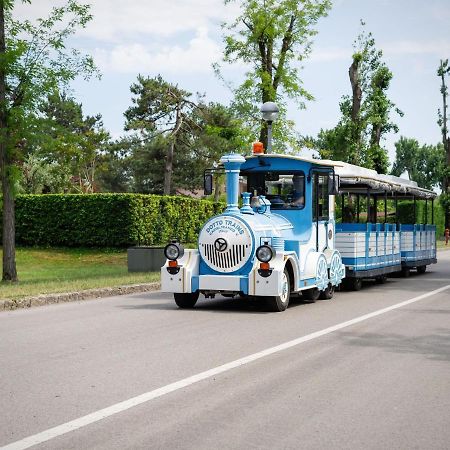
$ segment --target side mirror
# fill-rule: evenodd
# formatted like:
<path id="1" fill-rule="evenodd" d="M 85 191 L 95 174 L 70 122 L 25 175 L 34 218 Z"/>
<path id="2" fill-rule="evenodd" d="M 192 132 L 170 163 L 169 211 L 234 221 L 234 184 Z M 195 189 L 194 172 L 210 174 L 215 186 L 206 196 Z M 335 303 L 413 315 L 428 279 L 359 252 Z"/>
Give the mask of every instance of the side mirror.
<path id="1" fill-rule="evenodd" d="M 204 194 L 207 195 L 211 195 L 213 191 L 213 178 L 211 173 L 205 173 L 204 176 Z"/>
<path id="2" fill-rule="evenodd" d="M 333 174 L 333 176 L 329 176 L 328 181 L 328 194 L 331 195 L 338 195 L 339 193 L 340 182 L 339 177 L 338 175 Z"/>

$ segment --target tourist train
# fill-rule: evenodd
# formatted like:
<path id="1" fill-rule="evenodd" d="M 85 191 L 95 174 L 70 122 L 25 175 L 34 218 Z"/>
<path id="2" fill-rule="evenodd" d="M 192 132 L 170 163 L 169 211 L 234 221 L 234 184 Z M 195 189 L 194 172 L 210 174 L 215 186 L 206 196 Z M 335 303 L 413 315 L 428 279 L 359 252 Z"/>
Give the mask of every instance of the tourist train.
<path id="1" fill-rule="evenodd" d="M 208 299 L 217 294 L 264 300 L 272 311 L 283 311 L 288 307 L 290 296 L 301 295 L 305 300 L 331 299 L 336 288 L 343 284 L 347 289 L 360 290 L 363 279 L 374 279 L 383 284 L 388 274 L 397 272 L 407 276 L 412 268 L 423 274 L 428 264 L 436 263 L 436 228 L 433 224 L 435 192 L 418 187 L 416 182 L 393 176 L 379 174 L 375 171 L 338 161 L 310 159 L 297 156 L 265 153 L 258 142 L 250 156 L 244 157 L 238 154 L 229 154 L 222 157 L 220 167 L 226 174 L 226 208 L 224 212 L 208 220 L 200 231 L 197 249 L 185 249 L 181 242 L 173 241 L 165 247 L 166 262 L 161 271 L 162 291 L 172 293 L 179 308 L 193 308 L 201 293 Z M 398 200 L 411 200 L 412 217 L 416 217 L 416 202 L 425 201 L 425 224 L 400 223 L 397 211 Z M 212 171 L 205 173 L 205 191 L 210 194 L 212 185 Z M 340 217 L 336 221 L 336 208 Z"/>

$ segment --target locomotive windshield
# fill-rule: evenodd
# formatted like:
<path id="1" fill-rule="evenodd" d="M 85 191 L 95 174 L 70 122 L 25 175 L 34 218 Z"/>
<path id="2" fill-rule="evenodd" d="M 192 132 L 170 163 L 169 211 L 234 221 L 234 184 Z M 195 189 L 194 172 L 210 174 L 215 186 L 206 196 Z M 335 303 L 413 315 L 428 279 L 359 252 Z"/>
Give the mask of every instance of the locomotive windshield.
<path id="1" fill-rule="evenodd" d="M 264 195 L 270 200 L 272 209 L 302 209 L 305 204 L 305 176 L 303 172 L 286 173 L 280 172 L 272 172 L 260 172 L 244 174 L 242 179 L 244 190 L 253 194 L 260 195 Z"/>

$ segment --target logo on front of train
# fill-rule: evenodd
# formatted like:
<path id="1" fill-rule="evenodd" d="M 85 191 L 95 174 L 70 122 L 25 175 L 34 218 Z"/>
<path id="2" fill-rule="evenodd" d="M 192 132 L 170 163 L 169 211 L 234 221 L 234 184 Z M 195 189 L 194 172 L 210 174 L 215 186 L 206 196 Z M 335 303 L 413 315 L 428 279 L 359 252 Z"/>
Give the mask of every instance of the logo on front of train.
<path id="1" fill-rule="evenodd" d="M 254 255 L 254 247 L 255 237 L 251 230 L 251 226 L 244 220 L 233 215 L 228 215 L 224 214 L 210 219 L 204 226 L 199 235 L 198 247 L 201 258 L 204 265 L 201 266 L 201 273 L 206 274 L 215 272 L 231 274 L 237 272 L 244 272 L 244 268 L 249 272 L 250 267 L 246 267 Z"/>
<path id="2" fill-rule="evenodd" d="M 224 214 L 210 219 L 204 226 L 199 235 L 198 247 L 202 262 L 200 269 L 200 274 L 209 274 L 218 273 L 248 275 L 254 266 L 255 258 L 262 262 L 269 262 L 275 255 L 274 243 L 278 240 L 282 240 L 281 229 L 291 228 L 285 218 L 275 216 L 268 211 L 264 214 L 253 213 L 247 214 L 240 212 L 233 214 Z"/>

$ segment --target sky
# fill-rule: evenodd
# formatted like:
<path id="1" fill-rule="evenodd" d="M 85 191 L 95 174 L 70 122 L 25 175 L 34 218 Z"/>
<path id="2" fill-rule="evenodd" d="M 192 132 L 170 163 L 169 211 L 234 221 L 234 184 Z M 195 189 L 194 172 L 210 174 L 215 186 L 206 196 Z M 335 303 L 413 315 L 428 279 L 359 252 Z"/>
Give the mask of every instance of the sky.
<path id="1" fill-rule="evenodd" d="M 287 116 L 295 122 L 297 131 L 303 135 L 315 136 L 322 128 L 333 128 L 339 120 L 339 102 L 342 96 L 351 93 L 348 71 L 353 50 L 352 45 L 361 29 L 360 20 L 364 20 L 367 30 L 372 32 L 377 47 L 383 51 L 383 59 L 394 74 L 388 96 L 404 113 L 404 117 L 392 116 L 399 127 L 399 133 L 388 135 L 384 144 L 388 150 L 392 163 L 395 156 L 395 142 L 402 136 L 415 138 L 422 144 L 437 144 L 440 140 L 440 130 L 437 124 L 437 109 L 441 106 L 440 81 L 436 74 L 440 59 L 450 58 L 450 0 L 335 0 L 328 16 L 319 20 L 310 58 L 303 61 L 300 74 L 304 87 L 315 97 L 315 101 L 307 102 L 305 111 L 291 104 Z M 70 41 L 71 45 L 93 56 L 102 76 L 100 80 L 85 81 L 79 78 L 72 84 L 73 96 L 82 103 L 85 114 L 102 114 L 105 127 L 115 139 L 123 134 L 124 112 L 131 104 L 130 86 L 139 74 L 152 77 L 158 75 L 186 90 L 206 94 L 206 100 L 228 103 L 233 95 L 213 73 L 212 63 L 220 62 L 223 48 L 221 23 L 232 20 L 239 12 L 239 0 L 226 5 L 220 0 L 84 0 L 90 4 L 94 19 Z M 20 17 L 34 18 L 45 16 L 52 5 L 59 4 L 59 0 L 33 0 L 32 5 L 18 4 L 16 14 Z M 243 80 L 243 66 L 235 65 L 226 68 L 224 75 L 227 80 L 237 85 Z"/>

